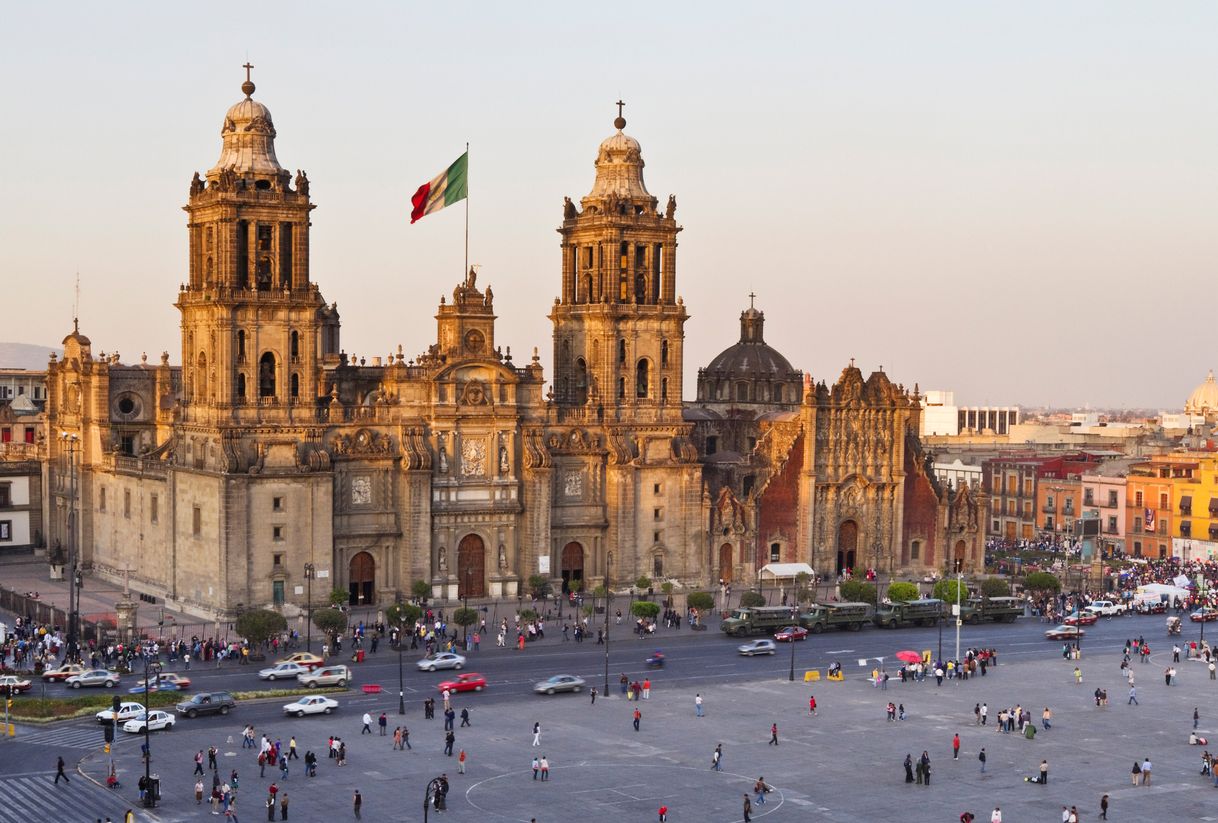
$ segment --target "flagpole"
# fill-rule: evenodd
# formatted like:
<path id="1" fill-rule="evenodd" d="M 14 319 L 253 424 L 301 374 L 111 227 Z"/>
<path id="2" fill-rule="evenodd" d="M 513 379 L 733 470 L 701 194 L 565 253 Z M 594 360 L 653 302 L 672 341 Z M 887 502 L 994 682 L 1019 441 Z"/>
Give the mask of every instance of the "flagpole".
<path id="1" fill-rule="evenodd" d="M 462 277 L 467 276 L 469 271 L 468 253 L 469 243 L 469 202 L 468 179 L 468 160 L 469 144 L 467 140 L 466 147 L 466 182 L 466 196 L 465 200 L 466 204 L 465 225 L 465 247 L 464 268 L 462 273 Z"/>

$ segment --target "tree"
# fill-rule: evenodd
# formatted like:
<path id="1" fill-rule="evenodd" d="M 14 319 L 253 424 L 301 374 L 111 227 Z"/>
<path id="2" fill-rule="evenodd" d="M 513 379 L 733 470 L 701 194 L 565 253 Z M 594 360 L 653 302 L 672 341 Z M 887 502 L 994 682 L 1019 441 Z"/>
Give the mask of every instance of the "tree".
<path id="1" fill-rule="evenodd" d="M 584 585 L 582 579 L 575 578 L 568 581 L 567 587 L 569 592 L 577 594 L 582 590 Z"/>
<path id="2" fill-rule="evenodd" d="M 741 594 L 740 601 L 741 608 L 753 608 L 766 605 L 766 600 L 764 596 L 757 592 L 751 591 L 746 591 Z"/>
<path id="3" fill-rule="evenodd" d="M 350 594 L 344 590 L 336 588 L 329 593 L 328 599 L 332 606 L 337 607 L 346 604 L 350 601 Z"/>
<path id="4" fill-rule="evenodd" d="M 1010 588 L 1008 583 L 1005 579 L 991 577 L 982 581 L 981 586 L 981 593 L 985 598 L 1008 596 L 1010 593 Z"/>
<path id="5" fill-rule="evenodd" d="M 431 585 L 422 579 L 414 581 L 411 585 L 411 591 L 413 596 L 417 599 L 425 602 L 431 593 Z"/>
<path id="6" fill-rule="evenodd" d="M 895 602 L 905 602 L 919 599 L 920 593 L 917 585 L 913 583 L 904 581 L 896 581 L 889 585 L 887 595 L 889 599 Z"/>
<path id="7" fill-rule="evenodd" d="M 1033 592 L 1042 593 L 1056 592 L 1060 591 L 1061 584 L 1057 577 L 1050 573 L 1046 572 L 1034 572 L 1027 575 L 1024 581 L 1024 588 Z"/>
<path id="8" fill-rule="evenodd" d="M 712 609 L 714 605 L 714 596 L 708 592 L 702 591 L 689 593 L 687 600 L 689 607 L 702 611 L 708 611 Z"/>
<path id="9" fill-rule="evenodd" d="M 608 590 L 604 584 L 596 586 L 591 593 L 595 598 L 604 598 L 608 595 Z"/>
<path id="10" fill-rule="evenodd" d="M 814 592 L 810 585 L 812 579 L 811 575 L 806 572 L 799 572 L 795 577 L 795 586 L 794 595 L 797 603 L 806 603 L 811 601 L 814 595 Z"/>
<path id="11" fill-rule="evenodd" d="M 938 581 L 934 587 L 933 596 L 950 604 L 963 603 L 968 600 L 969 590 L 967 583 L 953 578 L 946 578 Z M 959 593 L 956 592 L 959 587 Z"/>
<path id="12" fill-rule="evenodd" d="M 650 601 L 636 600 L 631 607 L 631 613 L 636 617 L 648 619 L 654 619 L 659 615 L 660 609 L 659 604 Z"/>
<path id="13" fill-rule="evenodd" d="M 647 575 L 640 575 L 635 582 L 635 587 L 641 591 L 649 589 L 652 587 L 652 581 Z"/>
<path id="14" fill-rule="evenodd" d="M 463 627 L 467 627 L 476 623 L 479 618 L 479 614 L 476 609 L 464 608 L 458 608 L 453 614 L 452 618 L 454 623 Z"/>
<path id="15" fill-rule="evenodd" d="M 527 581 L 528 586 L 532 596 L 537 599 L 541 599 L 548 596 L 550 588 L 549 580 L 541 575 L 537 574 L 530 576 Z"/>
<path id="16" fill-rule="evenodd" d="M 248 641 L 251 647 L 251 658 L 256 659 L 264 659 L 261 650 L 264 643 L 277 634 L 287 630 L 287 622 L 282 614 L 268 609 L 251 609 L 240 614 L 236 620 L 235 627 L 236 632 Z"/>
<path id="17" fill-rule="evenodd" d="M 332 637 L 345 631 L 348 623 L 347 615 L 343 612 L 334 608 L 316 610 L 313 615 L 313 624 L 321 631 L 328 636 Z"/>
<path id="18" fill-rule="evenodd" d="M 845 601 L 852 602 L 862 602 L 875 605 L 877 597 L 875 585 L 857 580 L 848 580 L 840 585 L 841 598 Z"/>
<path id="19" fill-rule="evenodd" d="M 538 618 L 538 613 L 534 610 L 530 608 L 521 610 L 520 615 L 521 621 L 530 622 Z"/>
<path id="20" fill-rule="evenodd" d="M 422 611 L 419 606 L 411 603 L 402 603 L 391 606 L 386 612 L 386 617 L 387 621 L 390 625 L 401 626 L 413 626 L 418 619 L 422 616 Z"/>

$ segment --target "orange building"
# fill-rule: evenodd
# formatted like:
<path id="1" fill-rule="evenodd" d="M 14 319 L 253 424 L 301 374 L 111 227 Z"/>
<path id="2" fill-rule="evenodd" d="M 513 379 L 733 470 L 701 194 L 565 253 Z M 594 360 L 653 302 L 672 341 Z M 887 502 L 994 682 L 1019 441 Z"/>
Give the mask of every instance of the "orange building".
<path id="1" fill-rule="evenodd" d="M 1131 556 L 1160 559 L 1171 556 L 1173 528 L 1173 512 L 1176 502 L 1175 488 L 1179 481 L 1191 479 L 1198 470 L 1197 457 L 1188 455 L 1160 455 L 1144 462 L 1131 464 L 1127 480 L 1126 507 L 1126 546 Z"/>

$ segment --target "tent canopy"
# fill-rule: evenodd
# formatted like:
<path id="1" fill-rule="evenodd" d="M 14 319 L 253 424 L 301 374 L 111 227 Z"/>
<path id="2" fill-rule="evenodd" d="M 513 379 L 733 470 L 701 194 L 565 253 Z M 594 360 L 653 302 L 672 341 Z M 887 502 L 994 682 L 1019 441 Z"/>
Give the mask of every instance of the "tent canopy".
<path id="1" fill-rule="evenodd" d="M 762 567 L 759 571 L 759 579 L 767 576 L 771 579 L 793 579 L 798 575 L 802 573 L 815 578 L 815 573 L 811 566 L 805 563 L 771 563 Z"/>

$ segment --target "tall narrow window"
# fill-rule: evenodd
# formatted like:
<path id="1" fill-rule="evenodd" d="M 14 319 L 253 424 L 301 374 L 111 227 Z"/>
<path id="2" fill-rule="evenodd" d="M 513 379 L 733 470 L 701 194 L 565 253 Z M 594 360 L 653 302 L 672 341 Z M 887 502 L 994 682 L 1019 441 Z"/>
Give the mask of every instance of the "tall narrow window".
<path id="1" fill-rule="evenodd" d="M 636 367 L 636 398 L 647 398 L 649 395 L 649 361 L 646 359 L 640 359 Z"/>
<path id="2" fill-rule="evenodd" d="M 276 396 L 276 366 L 274 354 L 267 352 L 259 359 L 259 396 L 267 398 Z"/>
<path id="3" fill-rule="evenodd" d="M 663 402 L 668 400 L 668 378 L 666 377 L 661 379 L 661 394 L 660 398 Z"/>
<path id="4" fill-rule="evenodd" d="M 246 375 L 240 372 L 237 376 L 236 392 L 238 400 L 245 400 L 247 396 Z"/>
<path id="5" fill-rule="evenodd" d="M 581 405 L 587 402 L 588 384 L 587 364 L 583 358 L 578 358 L 575 365 L 575 377 L 574 394 L 572 398 L 573 402 Z"/>
<path id="6" fill-rule="evenodd" d="M 209 399 L 208 392 L 208 370 L 207 358 L 205 352 L 200 352 L 197 359 L 197 376 L 196 384 L 198 388 L 198 400 L 205 403 Z"/>
<path id="7" fill-rule="evenodd" d="M 292 331 L 290 335 L 290 355 L 294 362 L 299 356 L 299 333 L 296 331 Z"/>
<path id="8" fill-rule="evenodd" d="M 236 270 L 237 286 L 243 289 L 250 289 L 249 252 L 249 225 L 247 221 L 243 220 L 237 222 L 236 252 L 237 252 Z"/>
<path id="9" fill-rule="evenodd" d="M 281 288 L 290 288 L 292 284 L 292 223 L 280 223 L 279 249 L 280 279 Z"/>
<path id="10" fill-rule="evenodd" d="M 298 373 L 294 373 L 291 375 L 290 388 L 290 392 L 293 399 L 299 398 L 299 390 L 300 378 Z"/>
<path id="11" fill-rule="evenodd" d="M 238 362 L 244 362 L 246 358 L 246 332 L 243 330 L 239 330 L 237 334 L 237 358 Z"/>
<path id="12" fill-rule="evenodd" d="M 669 364 L 669 343 L 667 339 L 661 341 L 661 366 L 666 368 Z"/>
<path id="13" fill-rule="evenodd" d="M 618 377 L 618 388 L 617 395 L 618 399 L 624 399 L 626 391 L 626 379 L 623 377 Z"/>
<path id="14" fill-rule="evenodd" d="M 627 346 L 625 338 L 619 340 L 618 347 L 618 362 L 623 365 L 627 359 Z"/>

